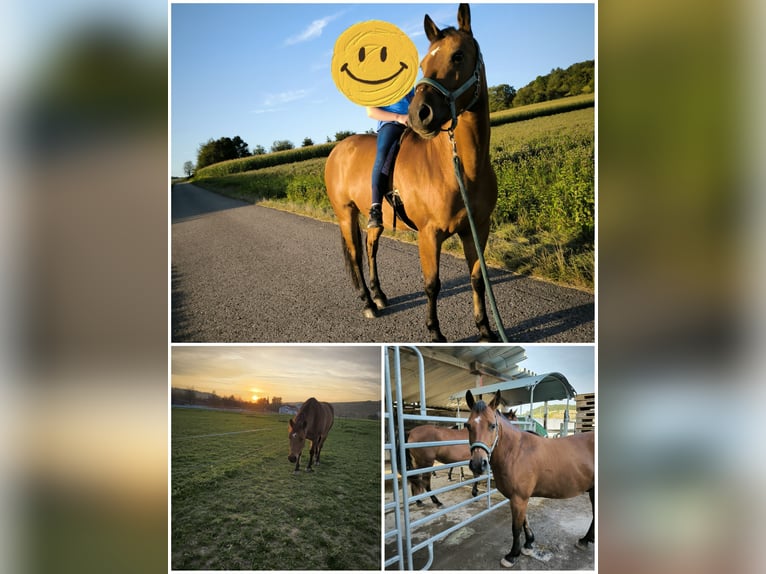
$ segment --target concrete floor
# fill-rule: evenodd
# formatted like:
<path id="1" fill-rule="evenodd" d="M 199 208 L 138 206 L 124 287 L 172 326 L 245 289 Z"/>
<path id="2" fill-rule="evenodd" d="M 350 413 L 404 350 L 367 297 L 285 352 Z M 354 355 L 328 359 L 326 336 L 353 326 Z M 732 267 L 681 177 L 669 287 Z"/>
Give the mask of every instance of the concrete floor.
<path id="1" fill-rule="evenodd" d="M 574 543 L 587 532 L 592 516 L 588 494 L 584 494 L 571 499 L 558 500 L 538 498 L 530 499 L 527 516 L 536 539 L 534 546 L 537 557 L 521 555 L 512 570 L 594 570 L 594 544 L 587 550 L 578 549 Z M 510 551 L 512 540 L 510 521 L 510 507 L 506 505 L 459 529 L 446 538 L 434 543 L 432 570 L 503 570 L 499 560 Z M 413 544 L 417 543 L 436 533 L 452 526 L 487 507 L 486 498 L 481 501 L 467 505 L 420 527 L 413 534 Z M 438 496 L 445 507 L 470 498 L 470 486 L 465 486 Z M 410 518 L 415 520 L 434 513 L 438 508 L 427 498 L 421 508 L 411 504 Z M 449 485 L 446 470 L 438 470 L 431 482 L 432 490 Z M 429 550 L 425 548 L 414 554 L 414 569 L 420 569 L 428 562 Z M 386 558 L 396 553 L 395 539 L 391 538 L 385 549 Z M 394 527 L 394 513 L 386 513 L 386 532 Z M 492 496 L 492 505 L 504 500 L 503 496 L 498 493 Z M 386 491 L 386 502 L 393 500 L 391 492 Z M 479 493 L 486 492 L 485 483 L 480 483 Z M 398 568 L 397 563 L 388 569 Z"/>

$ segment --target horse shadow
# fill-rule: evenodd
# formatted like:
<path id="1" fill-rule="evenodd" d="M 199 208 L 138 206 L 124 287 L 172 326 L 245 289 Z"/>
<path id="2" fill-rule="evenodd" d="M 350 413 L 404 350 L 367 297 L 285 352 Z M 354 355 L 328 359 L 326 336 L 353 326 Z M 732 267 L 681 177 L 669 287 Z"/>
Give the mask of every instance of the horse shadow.
<path id="1" fill-rule="evenodd" d="M 595 305 L 592 301 L 581 305 L 576 305 L 566 309 L 559 309 L 526 320 L 511 326 L 503 325 L 508 339 L 514 341 L 536 342 L 545 340 L 565 332 L 580 325 L 586 324 L 594 320 L 595 312 Z M 390 297 L 388 306 L 380 311 L 381 315 L 392 315 L 426 305 L 428 300 L 423 292 L 419 291 Z M 439 296 L 440 300 L 472 291 L 470 283 L 467 278 L 454 278 L 443 283 Z M 524 276 L 511 274 L 501 270 L 489 269 L 489 280 L 493 287 L 523 280 Z M 476 338 L 472 336 L 457 340 L 454 342 L 475 342 Z"/>

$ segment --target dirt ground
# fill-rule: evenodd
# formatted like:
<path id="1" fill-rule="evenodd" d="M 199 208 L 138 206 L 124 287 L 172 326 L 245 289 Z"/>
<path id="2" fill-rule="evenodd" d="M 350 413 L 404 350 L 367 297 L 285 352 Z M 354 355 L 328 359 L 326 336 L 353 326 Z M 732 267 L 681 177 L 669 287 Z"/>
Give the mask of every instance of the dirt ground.
<path id="1" fill-rule="evenodd" d="M 571 499 L 557 500 L 538 498 L 530 499 L 527 516 L 535 537 L 534 545 L 536 557 L 521 555 L 512 570 L 594 570 L 594 544 L 587 550 L 578 549 L 574 543 L 587 532 L 592 516 L 588 494 L 584 494 Z M 510 551 L 512 540 L 510 521 L 510 507 L 506 505 L 459 529 L 445 538 L 434 543 L 434 559 L 430 570 L 503 570 L 499 560 Z M 424 525 L 413 532 L 413 545 L 432 535 L 452 526 L 487 507 L 486 497 L 480 502 L 470 504 Z M 470 485 L 437 496 L 446 507 L 470 498 Z M 410 506 L 410 520 L 416 520 L 438 511 L 430 499 L 425 499 L 422 507 Z M 446 470 L 438 470 L 430 483 L 433 490 L 449 485 Z M 428 562 L 429 550 L 425 548 L 414 554 L 414 569 L 420 569 Z M 395 537 L 386 540 L 385 558 L 396 554 Z M 386 532 L 394 528 L 394 513 L 386 512 Z M 504 500 L 503 496 L 498 493 L 492 496 L 492 505 Z M 386 502 L 393 500 L 390 490 L 390 481 L 387 481 Z M 479 494 L 486 492 L 486 483 L 479 483 Z M 399 567 L 397 562 L 389 570 Z M 459 476 L 456 468 L 453 477 Z"/>

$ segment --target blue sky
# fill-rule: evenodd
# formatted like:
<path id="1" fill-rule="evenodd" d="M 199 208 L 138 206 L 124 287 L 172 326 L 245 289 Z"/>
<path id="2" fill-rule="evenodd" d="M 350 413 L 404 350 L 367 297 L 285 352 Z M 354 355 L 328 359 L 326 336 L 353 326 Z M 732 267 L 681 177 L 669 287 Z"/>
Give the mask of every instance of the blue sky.
<path id="1" fill-rule="evenodd" d="M 456 25 L 457 4 L 172 4 L 171 15 L 171 174 L 181 176 L 185 160 L 196 162 L 197 148 L 208 140 L 239 135 L 252 149 L 259 144 L 268 150 L 274 141 L 288 139 L 298 148 L 307 136 L 319 144 L 345 130 L 363 132 L 376 126 L 361 107 L 347 100 L 335 87 L 329 68 L 336 38 L 351 25 L 368 20 L 385 20 L 398 26 L 413 40 L 422 59 L 429 45 L 423 31 L 423 18 L 426 13 L 441 27 Z M 551 70 L 595 57 L 595 20 L 593 3 L 561 4 L 471 4 L 472 27 L 484 55 L 489 85 L 510 84 L 517 89 Z"/>
<path id="2" fill-rule="evenodd" d="M 518 365 L 539 374 L 558 372 L 564 375 L 577 392 L 579 394 L 591 393 L 595 392 L 595 351 L 593 345 L 543 345 L 525 344 L 524 347 L 527 358 Z"/>

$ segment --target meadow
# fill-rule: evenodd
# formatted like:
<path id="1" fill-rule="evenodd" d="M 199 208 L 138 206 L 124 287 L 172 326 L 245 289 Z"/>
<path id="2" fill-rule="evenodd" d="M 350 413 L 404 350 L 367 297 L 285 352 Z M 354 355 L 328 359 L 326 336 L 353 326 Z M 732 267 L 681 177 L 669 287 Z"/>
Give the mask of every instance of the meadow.
<path id="1" fill-rule="evenodd" d="M 595 141 L 593 96 L 591 94 L 492 113 L 491 159 L 498 178 L 498 204 L 493 215 L 492 232 L 486 253 L 488 263 L 516 273 L 524 274 L 587 290 L 593 290 L 595 270 Z M 234 160 L 206 168 L 207 172 L 195 174 L 195 184 L 230 196 L 327 220 L 334 220 L 334 215 L 326 195 L 323 174 L 326 156 L 307 159 L 279 151 L 289 163 L 240 172 L 228 165 L 223 173 L 212 168 L 246 160 Z M 456 237 L 443 246 L 447 251 L 462 257 L 462 248 Z M 405 241 L 416 241 L 416 234 L 399 230 L 394 236 Z M 321 150 L 329 154 L 330 146 Z"/>
<path id="2" fill-rule="evenodd" d="M 287 415 L 264 415 L 182 408 L 173 408 L 171 427 L 171 561 L 173 569 L 238 570 L 345 570 L 380 570 L 380 421 L 337 418 L 322 452 L 322 461 L 315 472 L 305 473 L 309 442 L 305 447 L 300 474 L 293 474 L 294 465 L 288 462 Z"/>

